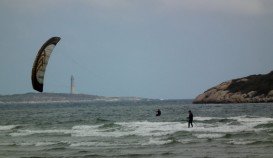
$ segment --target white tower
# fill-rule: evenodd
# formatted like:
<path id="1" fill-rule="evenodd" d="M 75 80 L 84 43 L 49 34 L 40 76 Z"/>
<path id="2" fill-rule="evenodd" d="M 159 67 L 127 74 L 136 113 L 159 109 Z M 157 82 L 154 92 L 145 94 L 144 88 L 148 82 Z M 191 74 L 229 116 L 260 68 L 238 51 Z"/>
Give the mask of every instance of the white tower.
<path id="1" fill-rule="evenodd" d="M 71 76 L 71 81 L 70 92 L 71 94 L 75 94 L 75 89 L 74 78 L 72 74 Z"/>

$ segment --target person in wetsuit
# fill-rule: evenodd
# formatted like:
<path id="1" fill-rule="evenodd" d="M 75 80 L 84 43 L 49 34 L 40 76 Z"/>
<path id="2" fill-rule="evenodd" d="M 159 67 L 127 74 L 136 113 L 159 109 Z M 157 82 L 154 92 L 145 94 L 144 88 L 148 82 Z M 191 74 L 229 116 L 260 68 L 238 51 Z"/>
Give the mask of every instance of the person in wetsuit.
<path id="1" fill-rule="evenodd" d="M 193 123 L 192 125 L 193 119 L 193 115 L 191 111 L 189 110 L 188 123 L 188 128 L 190 128 L 190 124 L 192 128 L 193 127 Z"/>
<path id="2" fill-rule="evenodd" d="M 156 112 L 157 112 L 156 116 L 160 116 L 161 114 L 161 112 L 159 108 Z"/>

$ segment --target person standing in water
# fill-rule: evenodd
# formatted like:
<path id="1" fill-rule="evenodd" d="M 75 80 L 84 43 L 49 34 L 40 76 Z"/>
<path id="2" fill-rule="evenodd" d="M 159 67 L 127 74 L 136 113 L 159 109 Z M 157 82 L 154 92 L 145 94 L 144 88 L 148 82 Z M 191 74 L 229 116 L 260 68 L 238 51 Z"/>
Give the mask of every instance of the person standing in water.
<path id="1" fill-rule="evenodd" d="M 192 125 L 193 119 L 193 115 L 191 111 L 192 110 L 189 110 L 188 123 L 188 128 L 190 128 L 190 124 L 192 128 L 193 127 L 193 123 Z"/>
<path id="2" fill-rule="evenodd" d="M 156 116 L 160 116 L 161 114 L 160 108 L 159 110 L 158 108 Z"/>

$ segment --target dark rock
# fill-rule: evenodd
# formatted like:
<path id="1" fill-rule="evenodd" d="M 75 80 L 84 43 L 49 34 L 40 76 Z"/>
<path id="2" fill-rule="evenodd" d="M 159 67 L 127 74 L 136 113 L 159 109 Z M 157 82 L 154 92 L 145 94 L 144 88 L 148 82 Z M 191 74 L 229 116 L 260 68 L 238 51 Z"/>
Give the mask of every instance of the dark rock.
<path id="1" fill-rule="evenodd" d="M 222 83 L 216 86 L 209 89 L 203 93 L 197 96 L 193 101 L 193 103 L 244 103 L 267 102 L 272 102 L 273 100 L 273 71 L 269 73 L 264 75 L 252 75 L 247 77 L 235 79 L 228 81 Z"/>

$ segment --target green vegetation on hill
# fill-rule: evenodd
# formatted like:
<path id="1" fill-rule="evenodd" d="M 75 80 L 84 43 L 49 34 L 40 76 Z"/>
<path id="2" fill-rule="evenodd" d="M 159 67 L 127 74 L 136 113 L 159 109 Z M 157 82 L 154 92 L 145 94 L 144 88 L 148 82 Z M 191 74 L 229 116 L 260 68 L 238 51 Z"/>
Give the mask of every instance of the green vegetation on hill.
<path id="1" fill-rule="evenodd" d="M 243 78 L 246 80 L 238 79 L 232 80 L 232 82 L 230 86 L 228 88 L 229 92 L 236 93 L 236 92 L 240 92 L 244 94 L 246 94 L 252 91 L 254 91 L 258 92 L 254 95 L 257 96 L 264 94 L 267 95 L 273 88 L 273 71 L 268 74 L 262 75 L 253 75 Z"/>

